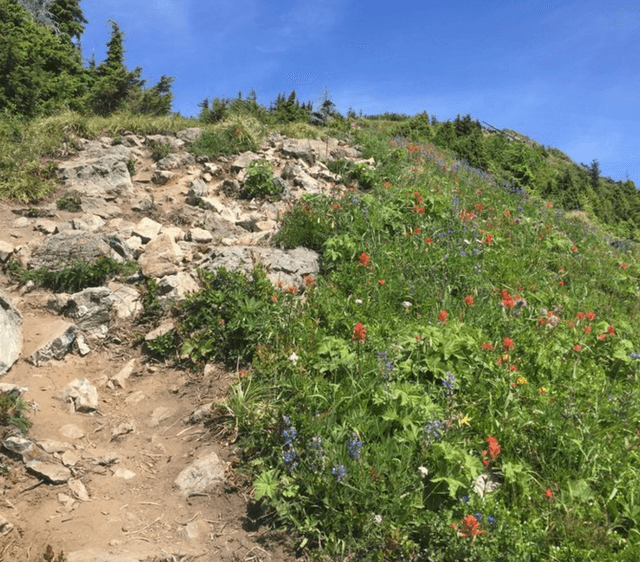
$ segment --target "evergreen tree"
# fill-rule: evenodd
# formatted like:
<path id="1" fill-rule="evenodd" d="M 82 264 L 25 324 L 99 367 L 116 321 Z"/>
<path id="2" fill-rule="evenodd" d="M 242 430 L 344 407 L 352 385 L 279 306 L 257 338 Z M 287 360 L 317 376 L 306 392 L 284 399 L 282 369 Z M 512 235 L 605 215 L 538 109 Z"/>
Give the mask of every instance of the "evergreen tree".
<path id="1" fill-rule="evenodd" d="M 51 29 L 38 24 L 33 14 L 17 2 L 10 0 L 0 0 L 0 87 L 0 107 L 7 112 L 30 117 L 51 112 L 58 108 L 65 106 L 75 109 L 80 109 L 82 96 L 86 88 L 86 74 L 82 66 L 79 52 L 69 43 Z"/>
<path id="2" fill-rule="evenodd" d="M 22 5 L 32 16 L 34 21 L 39 25 L 57 30 L 57 26 L 56 21 L 52 13 L 51 7 L 54 0 L 18 0 L 18 3 Z"/>
<path id="3" fill-rule="evenodd" d="M 594 159 L 589 167 L 588 166 L 591 183 L 594 190 L 598 189 L 600 174 L 600 170 L 598 160 Z"/>
<path id="4" fill-rule="evenodd" d="M 80 0 L 53 0 L 49 9 L 52 18 L 61 34 L 65 34 L 73 42 L 79 47 L 81 36 L 88 21 L 86 20 L 80 7 Z"/>

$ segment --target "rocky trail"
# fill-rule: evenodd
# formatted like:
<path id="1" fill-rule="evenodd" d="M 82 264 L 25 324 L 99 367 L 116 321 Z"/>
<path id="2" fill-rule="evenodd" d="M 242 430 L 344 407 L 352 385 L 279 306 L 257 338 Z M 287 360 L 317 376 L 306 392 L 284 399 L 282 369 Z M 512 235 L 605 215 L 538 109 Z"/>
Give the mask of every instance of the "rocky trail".
<path id="1" fill-rule="evenodd" d="M 143 322 L 142 288 L 145 278 L 157 279 L 160 302 L 171 303 L 198 289 L 197 267 L 213 270 L 220 266 L 247 271 L 258 261 L 266 267 L 272 282 L 300 288 L 304 276 L 318 273 L 318 255 L 304 248 L 284 251 L 270 244 L 284 212 L 302 193 L 338 193 L 345 188 L 319 159 L 346 158 L 362 162 L 360 151 L 332 138 L 321 141 L 288 139 L 275 133 L 256 151 L 219 159 L 196 158 L 184 149 L 202 133 L 194 128 L 170 136 L 125 134 L 119 139 L 76 140 L 81 149 L 59 164 L 61 186 L 35 209 L 0 201 L 0 265 L 16 259 L 24 268 L 59 270 L 77 260 L 92 261 L 103 256 L 138 262 L 139 273 L 72 294 L 54 294 L 29 282 L 21 287 L 6 272 L 0 275 L 0 391 L 18 390 L 29 407 L 27 415 L 31 423 L 27 436 L 11 425 L 0 428 L 0 528 L 0 562 L 43 562 L 64 553 L 67 562 L 295 561 L 292 545 L 251 518 L 251 483 L 239 472 L 240 449 L 219 418 L 231 380 L 237 375 L 218 364 L 208 364 L 203 372 L 182 371 L 150 358 L 136 337 L 137 332 L 148 340 L 172 327 L 168 320 L 158 326 Z M 237 199 L 248 163 L 257 158 L 269 160 L 284 192 L 279 201 Z M 170 144 L 172 152 L 156 163 L 150 154 L 155 144 Z M 77 210 L 61 209 L 56 203 L 61 197 L 80 206 Z"/>

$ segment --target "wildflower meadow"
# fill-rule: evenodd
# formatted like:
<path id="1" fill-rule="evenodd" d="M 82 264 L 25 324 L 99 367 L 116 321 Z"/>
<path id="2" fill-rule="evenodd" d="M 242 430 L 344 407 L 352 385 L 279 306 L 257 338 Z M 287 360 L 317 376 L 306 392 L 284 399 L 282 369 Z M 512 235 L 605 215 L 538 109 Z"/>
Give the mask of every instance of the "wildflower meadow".
<path id="1" fill-rule="evenodd" d="M 248 281 L 221 271 L 204 277 L 206 289 L 188 298 L 178 330 L 181 353 L 197 363 L 218 358 L 243 367 L 224 408 L 244 453 L 241 468 L 252 478 L 254 510 L 260 522 L 285 531 L 300 551 L 322 560 L 527 561 L 637 560 L 640 555 L 640 436 L 637 248 L 589 222 L 574 220 L 536 194 L 496 181 L 428 143 L 409 143 L 378 128 L 364 126 L 355 138 L 377 165 L 360 184 L 351 169 L 347 189 L 304 197 L 286 214 L 277 240 L 282 247 L 304 245 L 320 250 L 322 271 L 299 292 L 271 287 L 258 267 Z M 194 315 L 203 303 L 217 306 L 224 322 L 214 317 L 209 341 Z"/>

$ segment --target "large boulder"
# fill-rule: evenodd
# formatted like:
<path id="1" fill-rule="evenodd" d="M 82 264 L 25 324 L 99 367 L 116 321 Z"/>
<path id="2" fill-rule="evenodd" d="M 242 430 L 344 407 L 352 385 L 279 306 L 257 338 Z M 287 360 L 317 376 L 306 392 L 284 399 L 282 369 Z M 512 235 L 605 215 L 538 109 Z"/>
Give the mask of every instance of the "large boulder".
<path id="1" fill-rule="evenodd" d="M 123 145 L 117 145 L 106 148 L 100 143 L 96 141 L 89 141 L 82 152 L 75 158 L 59 164 L 65 184 L 73 187 L 81 195 L 89 197 L 103 197 L 108 200 L 123 196 L 128 197 L 134 194 L 133 187 L 127 163 L 132 159 L 131 151 Z"/>
<path id="2" fill-rule="evenodd" d="M 20 312 L 13 304 L 7 295 L 0 291 L 0 375 L 5 374 L 11 367 L 19 357 L 22 349 L 22 318 Z"/>
<path id="3" fill-rule="evenodd" d="M 205 270 L 214 271 L 221 266 L 229 270 L 239 270 L 249 274 L 255 264 L 259 263 L 265 267 L 273 284 L 277 286 L 292 286 L 298 288 L 303 285 L 303 278 L 308 275 L 315 276 L 319 270 L 318 254 L 308 249 L 300 247 L 295 249 L 285 251 L 280 249 L 255 246 L 234 246 L 227 248 L 214 248 L 208 259 L 200 266 Z"/>
<path id="4" fill-rule="evenodd" d="M 74 320 L 77 328 L 89 336 L 103 338 L 108 332 L 112 307 L 116 301 L 112 291 L 106 287 L 88 288 L 71 295 L 55 295 L 50 298 L 48 308 L 58 314 L 62 314 Z"/>
<path id="5" fill-rule="evenodd" d="M 76 261 L 93 262 L 102 257 L 111 257 L 121 261 L 121 257 L 109 244 L 109 240 L 106 236 L 85 231 L 64 231 L 47 238 L 33 253 L 29 262 L 29 267 L 33 269 L 46 268 L 55 271 L 62 269 Z"/>

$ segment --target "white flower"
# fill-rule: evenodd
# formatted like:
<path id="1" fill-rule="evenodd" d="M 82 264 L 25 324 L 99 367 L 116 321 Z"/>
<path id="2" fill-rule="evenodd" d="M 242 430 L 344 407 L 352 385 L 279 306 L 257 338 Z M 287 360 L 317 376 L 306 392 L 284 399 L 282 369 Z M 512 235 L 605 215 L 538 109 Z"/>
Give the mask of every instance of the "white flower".
<path id="1" fill-rule="evenodd" d="M 295 352 L 294 352 L 289 356 L 289 359 L 295 366 L 299 358 Z"/>
<path id="2" fill-rule="evenodd" d="M 378 524 L 382 522 L 382 516 L 378 514 L 374 516 L 374 522 Z"/>
<path id="3" fill-rule="evenodd" d="M 420 466 L 418 469 L 422 476 L 426 477 L 427 475 L 428 477 L 428 469 L 423 466 Z"/>
<path id="4" fill-rule="evenodd" d="M 361 304 L 364 302 L 360 299 L 356 299 L 355 302 L 357 304 Z"/>
<path id="5" fill-rule="evenodd" d="M 404 301 L 402 304 L 402 306 L 406 309 L 407 309 L 412 306 L 412 303 L 407 301 Z"/>

